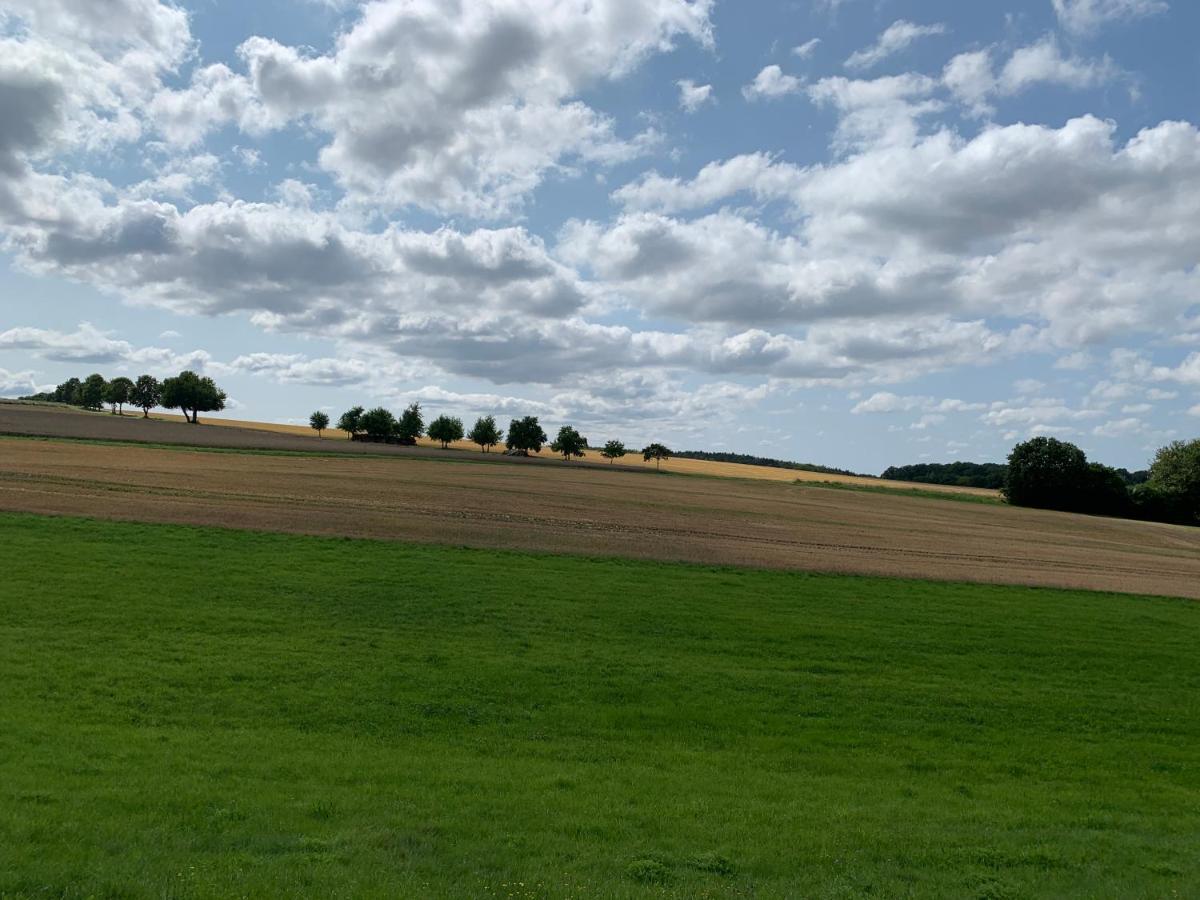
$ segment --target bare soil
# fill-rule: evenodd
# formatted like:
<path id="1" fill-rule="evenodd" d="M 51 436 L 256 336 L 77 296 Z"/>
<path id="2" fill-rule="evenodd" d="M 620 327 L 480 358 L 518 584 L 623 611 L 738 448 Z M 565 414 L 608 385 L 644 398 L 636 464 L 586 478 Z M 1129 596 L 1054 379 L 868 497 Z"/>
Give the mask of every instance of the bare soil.
<path id="1" fill-rule="evenodd" d="M 3 438 L 0 442 L 0 509 L 157 522 L 170 522 L 514 549 L 922 578 L 1077 588 L 1200 598 L 1200 529 L 996 506 L 824 489 L 781 482 L 676 477 L 598 466 L 465 464 L 422 448 L 387 448 L 393 459 L 364 456 L 291 457 Z M 48 413 L 88 423 L 83 437 L 114 433 L 99 424 L 104 418 Z M 294 438 L 279 434 L 277 444 L 247 438 L 247 447 L 293 449 Z M 0 409 L 0 431 L 11 431 L 11 415 Z M 170 423 L 148 423 L 158 437 Z M 205 429 L 179 424 L 187 434 L 203 434 Z"/>

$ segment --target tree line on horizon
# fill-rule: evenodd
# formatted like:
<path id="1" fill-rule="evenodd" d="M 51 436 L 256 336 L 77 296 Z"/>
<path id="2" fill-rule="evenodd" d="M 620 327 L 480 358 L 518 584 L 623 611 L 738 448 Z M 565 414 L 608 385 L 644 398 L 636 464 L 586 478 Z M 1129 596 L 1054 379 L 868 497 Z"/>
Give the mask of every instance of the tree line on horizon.
<path id="1" fill-rule="evenodd" d="M 544 445 L 567 461 L 585 456 L 590 446 L 586 437 L 570 424 L 561 426 L 554 440 L 550 440 L 535 415 L 511 419 L 507 431 L 503 434 L 493 415 L 480 416 L 468 432 L 461 418 L 443 414 L 426 424 L 420 404 L 413 402 L 398 417 L 385 407 L 376 407 L 368 410 L 361 406 L 353 407 L 342 414 L 336 425 L 350 440 L 411 445 L 424 435 L 439 442 L 444 450 L 452 443 L 465 439 L 479 446 L 482 453 L 488 453 L 503 440 L 506 454 L 524 456 L 541 451 Z M 654 460 L 660 469 L 662 461 L 672 458 L 672 451 L 663 444 L 654 442 L 641 449 L 644 461 Z M 599 450 L 599 454 L 611 463 L 632 452 L 620 440 L 608 440 Z M 310 415 L 309 425 L 320 435 L 330 426 L 329 414 L 319 410 Z"/>
<path id="2" fill-rule="evenodd" d="M 112 414 L 123 415 L 125 405 L 142 410 L 144 418 L 148 418 L 150 410 L 156 408 L 179 409 L 189 423 L 198 424 L 198 413 L 224 410 L 228 398 L 225 392 L 217 386 L 211 377 L 201 376 L 190 370 L 184 370 L 179 375 L 159 380 L 152 375 L 144 374 L 132 379 L 121 375 L 108 381 L 100 373 L 94 373 L 83 379 L 73 377 L 55 387 L 54 391 L 42 392 L 19 398 L 28 401 L 59 403 L 97 411 L 109 404 Z"/>
<path id="3" fill-rule="evenodd" d="M 1015 446 L 1005 464 L 963 462 L 890 467 L 881 476 L 889 480 L 997 488 L 1011 505 L 1194 525 L 1200 524 L 1200 440 L 1176 441 L 1158 450 L 1148 470 L 1135 472 L 1091 462 L 1077 445 L 1047 437 L 1036 437 Z M 442 414 L 427 424 L 419 403 L 411 403 L 398 417 L 385 407 L 353 407 L 341 415 L 336 425 L 352 440 L 411 445 L 424 435 L 446 447 L 465 438 L 487 453 L 504 441 L 506 454 L 527 456 L 546 447 L 566 460 L 585 456 L 590 443 L 575 427 L 563 424 L 552 442 L 534 415 L 512 419 L 503 434 L 493 415 L 480 416 L 468 432 L 460 418 Z M 179 409 L 189 423 L 198 424 L 198 413 L 222 411 L 228 396 L 212 379 L 187 370 L 161 381 L 146 373 L 134 379 L 121 376 L 108 380 L 98 373 L 65 381 L 49 391 L 19 398 L 23 400 L 67 404 L 95 411 L 110 405 L 112 414 L 123 415 L 125 405 L 141 410 L 145 418 L 153 408 Z M 855 474 L 844 470 L 731 453 L 694 451 L 675 453 L 657 441 L 641 449 L 644 461 L 654 460 L 658 467 L 673 456 L 775 466 L 836 474 Z M 611 463 L 633 452 L 618 440 L 608 440 L 598 452 Z M 319 410 L 311 415 L 309 425 L 320 434 L 331 425 L 328 414 Z"/>

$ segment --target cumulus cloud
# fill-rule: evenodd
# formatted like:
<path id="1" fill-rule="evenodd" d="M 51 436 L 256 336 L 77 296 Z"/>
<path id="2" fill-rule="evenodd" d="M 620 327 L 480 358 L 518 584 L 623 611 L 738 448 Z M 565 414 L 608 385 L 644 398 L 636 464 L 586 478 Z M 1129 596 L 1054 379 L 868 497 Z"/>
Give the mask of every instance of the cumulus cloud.
<path id="1" fill-rule="evenodd" d="M 25 396 L 49 389 L 49 386 L 39 386 L 34 372 L 28 370 L 18 372 L 0 368 L 0 396 L 12 397 L 19 396 Z"/>
<path id="2" fill-rule="evenodd" d="M 998 97 L 1012 97 L 1039 85 L 1050 85 L 1076 90 L 1098 87 L 1112 82 L 1124 74 L 1109 58 L 1089 59 L 1074 55 L 1064 55 L 1054 35 L 1047 35 L 1035 43 L 1016 49 L 997 71 L 992 48 L 959 54 L 952 58 L 943 71 L 942 80 L 947 89 L 975 115 L 986 116 L 993 112 L 992 101 Z"/>
<path id="3" fill-rule="evenodd" d="M 710 0 L 629 0 L 623 3 L 537 0 L 487 0 L 448 7 L 432 0 L 383 0 L 366 6 L 328 54 L 313 55 L 266 37 L 251 37 L 238 48 L 245 75 L 218 64 L 198 71 L 187 89 L 160 94 L 156 101 L 167 138 L 188 143 L 215 126 L 231 122 L 252 134 L 295 121 L 307 123 L 329 138 L 319 153 L 319 163 L 352 198 L 366 205 L 401 208 L 408 205 L 493 219 L 517 209 L 548 173 L 572 161 L 604 165 L 629 159 L 643 152 L 652 135 L 620 137 L 612 120 L 573 97 L 597 81 L 622 77 L 650 55 L 669 49 L 680 38 L 711 45 Z"/>
<path id="4" fill-rule="evenodd" d="M 803 87 L 802 80 L 792 75 L 784 74 L 781 68 L 777 65 L 772 64 L 762 68 L 753 81 L 742 89 L 743 96 L 750 101 L 775 99 L 789 94 L 798 93 Z"/>
<path id="5" fill-rule="evenodd" d="M 202 372 L 211 366 L 212 358 L 207 351 L 199 350 L 183 353 L 156 347 L 136 347 L 128 341 L 117 338 L 87 322 L 82 322 L 72 333 L 33 327 L 15 327 L 0 333 L 0 351 L 23 350 L 43 359 L 57 362 L 101 366 L 114 366 L 122 370 L 132 367 L 141 367 L 155 374 L 172 374 L 188 367 Z"/>
<path id="6" fill-rule="evenodd" d="M 845 66 L 851 70 L 862 71 L 869 69 L 890 57 L 906 49 L 920 39 L 945 34 L 947 30 L 943 24 L 919 25 L 906 20 L 897 20 L 882 33 L 875 43 L 852 54 L 845 60 Z"/>

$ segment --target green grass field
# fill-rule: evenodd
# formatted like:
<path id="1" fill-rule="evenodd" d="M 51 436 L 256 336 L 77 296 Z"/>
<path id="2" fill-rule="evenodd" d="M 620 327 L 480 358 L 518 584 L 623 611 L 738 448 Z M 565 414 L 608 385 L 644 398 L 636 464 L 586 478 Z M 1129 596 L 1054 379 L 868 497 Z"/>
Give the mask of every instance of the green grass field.
<path id="1" fill-rule="evenodd" d="M 167 526 L 147 526 L 0 514 L 0 897 L 897 897 L 1187 897 L 1200 892 L 1200 606 L 1167 599 L 551 557 Z"/>

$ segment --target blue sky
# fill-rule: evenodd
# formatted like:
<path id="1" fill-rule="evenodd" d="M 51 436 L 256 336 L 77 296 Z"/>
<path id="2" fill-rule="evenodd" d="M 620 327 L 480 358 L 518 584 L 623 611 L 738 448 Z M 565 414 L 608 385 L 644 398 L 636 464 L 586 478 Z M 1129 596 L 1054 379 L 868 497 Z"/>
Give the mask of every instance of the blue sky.
<path id="1" fill-rule="evenodd" d="M 875 471 L 893 463 L 1001 459 L 1014 442 L 1037 433 L 1063 436 L 1106 463 L 1141 469 L 1157 445 L 1200 432 L 1200 46 L 1200 7 L 1177 0 L 1030 0 L 1003 4 L 892 0 L 727 3 L 702 0 L 382 0 L 375 2 L 166 3 L 161 0 L 0 0 L 0 395 L 25 394 L 75 375 L 204 370 L 229 390 L 232 417 L 301 422 L 314 409 L 420 401 L 432 414 L 538 414 L 550 428 L 571 422 L 590 438 L 747 452 Z"/>

